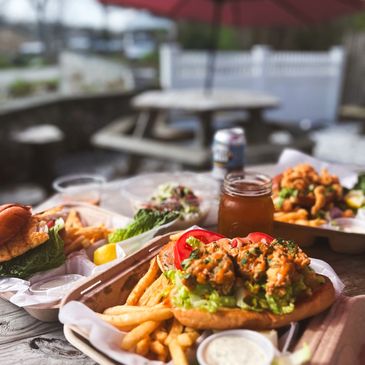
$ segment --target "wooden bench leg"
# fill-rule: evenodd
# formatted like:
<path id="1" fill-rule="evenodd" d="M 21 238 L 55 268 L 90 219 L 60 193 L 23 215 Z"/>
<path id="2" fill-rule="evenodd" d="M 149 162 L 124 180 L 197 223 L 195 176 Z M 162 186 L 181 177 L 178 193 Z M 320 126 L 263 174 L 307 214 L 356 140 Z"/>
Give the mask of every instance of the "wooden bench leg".
<path id="1" fill-rule="evenodd" d="M 255 143 L 267 143 L 269 135 L 271 131 L 270 127 L 265 123 L 262 114 L 262 109 L 249 109 L 249 117 L 248 122 L 250 123 L 245 123 L 244 127 L 246 131 L 248 139 L 248 143 L 252 142 Z"/>
<path id="2" fill-rule="evenodd" d="M 143 162 L 143 157 L 133 154 L 128 154 L 127 159 L 127 169 L 126 171 L 127 175 L 133 175 L 137 174 L 141 165 L 142 160 Z"/>
<path id="3" fill-rule="evenodd" d="M 133 137 L 143 138 L 152 136 L 155 125 L 159 115 L 158 111 L 152 110 L 144 110 L 139 113 L 133 133 Z M 143 157 L 133 154 L 128 154 L 127 161 L 127 175 L 133 175 L 137 173 L 143 160 Z"/>
<path id="4" fill-rule="evenodd" d="M 212 144 L 214 132 L 212 122 L 213 124 L 213 113 L 211 112 L 203 112 L 198 114 L 199 120 L 199 128 L 197 134 L 197 139 L 199 146 L 204 147 L 202 148 L 208 147 Z"/>
<path id="5" fill-rule="evenodd" d="M 146 110 L 141 112 L 140 113 L 137 118 L 135 129 L 134 128 L 133 134 L 134 136 L 143 138 L 144 137 L 148 137 L 152 135 L 152 132 L 156 122 L 158 116 L 158 112 L 153 110 L 149 110 L 149 111 Z"/>

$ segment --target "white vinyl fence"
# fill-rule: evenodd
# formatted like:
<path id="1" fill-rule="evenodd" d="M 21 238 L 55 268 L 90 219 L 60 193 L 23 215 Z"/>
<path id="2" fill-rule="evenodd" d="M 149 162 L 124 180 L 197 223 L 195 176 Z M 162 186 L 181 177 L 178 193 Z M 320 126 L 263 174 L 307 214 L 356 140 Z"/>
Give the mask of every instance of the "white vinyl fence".
<path id="1" fill-rule="evenodd" d="M 214 88 L 235 88 L 265 92 L 277 97 L 281 100 L 281 108 L 267 113 L 267 117 L 274 120 L 291 121 L 295 122 L 306 119 L 331 122 L 336 120 L 337 109 L 341 94 L 345 57 L 342 47 L 334 47 L 327 52 L 275 52 L 264 46 L 256 46 L 249 52 L 217 52 L 214 81 Z M 160 53 L 160 70 L 161 86 L 166 89 L 203 88 L 207 66 L 208 51 L 191 51 L 183 50 L 176 45 L 169 44 L 161 46 Z"/>

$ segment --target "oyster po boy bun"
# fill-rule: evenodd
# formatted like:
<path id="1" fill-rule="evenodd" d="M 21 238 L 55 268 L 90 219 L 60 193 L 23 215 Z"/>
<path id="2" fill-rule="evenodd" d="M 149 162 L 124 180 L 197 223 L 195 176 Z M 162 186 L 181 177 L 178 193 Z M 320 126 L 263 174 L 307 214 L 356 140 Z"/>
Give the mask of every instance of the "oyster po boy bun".
<path id="1" fill-rule="evenodd" d="M 0 206 L 0 246 L 4 245 L 8 241 L 15 236 L 18 232 L 24 228 L 24 227 L 29 221 L 31 217 L 31 212 L 30 207 L 16 204 L 6 204 Z"/>
<path id="2" fill-rule="evenodd" d="M 168 299 L 175 317 L 185 326 L 200 329 L 219 329 L 246 328 L 258 330 L 276 328 L 313 316 L 329 308 L 335 300 L 335 292 L 332 282 L 326 277 L 315 273 L 310 267 L 310 258 L 292 241 L 277 239 L 260 232 L 251 233 L 247 237 L 229 239 L 213 232 L 197 229 L 174 237 L 159 253 L 158 262 L 161 269 L 171 282 L 172 286 Z"/>
<path id="3" fill-rule="evenodd" d="M 61 265 L 65 259 L 63 242 L 58 233 L 62 229 L 63 225 L 56 222 L 57 218 L 53 215 L 53 211 L 33 215 L 30 207 L 17 204 L 7 204 L 0 206 L 0 277 L 11 277 L 26 278 L 37 272 L 47 270 Z"/>
<path id="4" fill-rule="evenodd" d="M 296 322 L 313 316 L 318 314 L 330 307 L 333 303 L 335 298 L 335 294 L 333 286 L 331 282 L 327 277 L 323 277 L 325 281 L 321 288 L 314 292 L 311 297 L 301 300 L 296 303 L 295 308 L 291 313 L 279 315 L 274 314 L 268 311 L 258 312 L 240 309 L 234 309 L 222 308 L 213 313 L 196 309 L 189 309 L 189 310 L 177 308 L 173 309 L 174 316 L 185 326 L 200 329 L 212 329 L 221 330 L 239 328 L 244 328 L 256 330 L 261 330 L 279 328 L 287 325 L 292 322 Z"/>

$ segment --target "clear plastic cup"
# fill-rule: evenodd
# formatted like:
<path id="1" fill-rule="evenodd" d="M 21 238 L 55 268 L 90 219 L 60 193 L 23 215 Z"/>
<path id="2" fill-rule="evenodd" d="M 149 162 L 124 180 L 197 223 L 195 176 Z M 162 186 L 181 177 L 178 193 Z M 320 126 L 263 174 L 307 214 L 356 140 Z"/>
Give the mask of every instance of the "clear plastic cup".
<path id="1" fill-rule="evenodd" d="M 29 289 L 32 294 L 48 296 L 61 298 L 75 286 L 80 280 L 85 278 L 84 276 L 77 274 L 68 274 L 64 275 L 59 275 L 43 280 L 37 282 L 31 285 Z"/>
<path id="2" fill-rule="evenodd" d="M 101 200 L 103 184 L 105 184 L 106 180 L 103 176 L 95 175 L 87 175 L 82 174 L 78 175 L 69 175 L 60 177 L 53 181 L 53 186 L 54 190 L 60 194 L 63 202 L 68 203 L 78 202 L 87 203 L 95 205 L 99 205 Z"/>

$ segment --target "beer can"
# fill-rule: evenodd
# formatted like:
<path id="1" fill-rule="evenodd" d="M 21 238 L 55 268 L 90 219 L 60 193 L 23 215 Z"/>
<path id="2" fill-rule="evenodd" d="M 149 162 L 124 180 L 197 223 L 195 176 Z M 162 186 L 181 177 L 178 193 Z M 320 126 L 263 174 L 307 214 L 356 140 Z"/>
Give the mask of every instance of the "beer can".
<path id="1" fill-rule="evenodd" d="M 223 180 L 226 174 L 232 171 L 242 170 L 244 168 L 245 158 L 245 152 L 246 140 L 244 130 L 239 127 L 219 130 L 215 133 L 212 147 L 213 161 L 213 165 L 212 176 L 218 180 Z"/>

